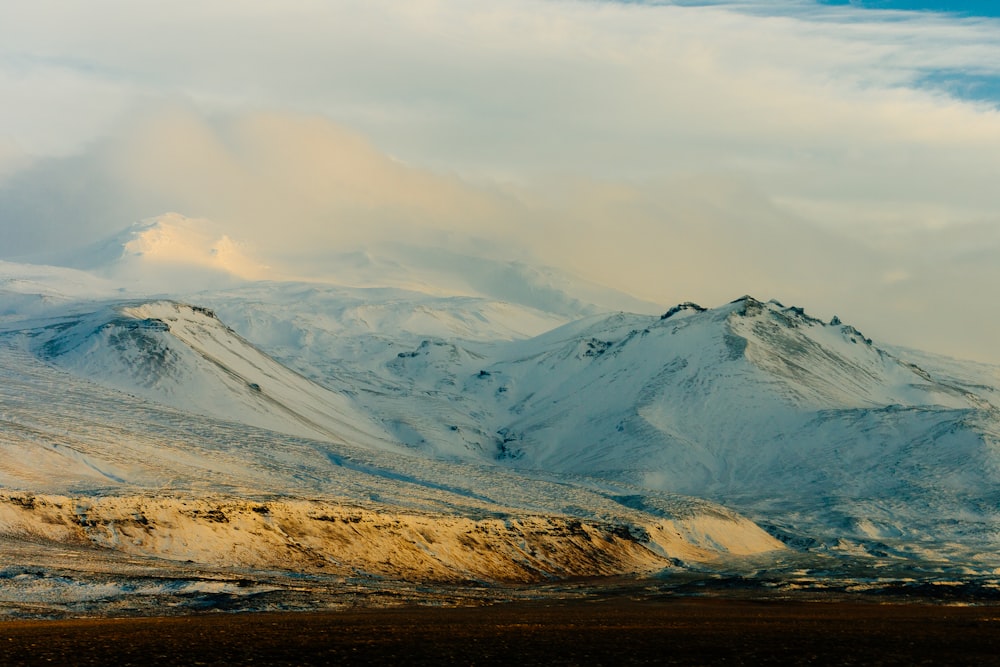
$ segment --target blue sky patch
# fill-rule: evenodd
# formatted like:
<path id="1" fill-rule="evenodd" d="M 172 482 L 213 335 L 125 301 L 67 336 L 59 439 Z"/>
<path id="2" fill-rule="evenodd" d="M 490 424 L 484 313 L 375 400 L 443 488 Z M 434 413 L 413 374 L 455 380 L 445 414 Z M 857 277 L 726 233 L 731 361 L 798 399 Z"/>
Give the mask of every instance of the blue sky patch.
<path id="1" fill-rule="evenodd" d="M 969 16 L 1000 17 L 1000 2 L 994 0 L 861 0 L 818 0 L 820 4 L 829 5 L 840 5 L 871 9 L 911 11 L 924 11 L 945 12 Z"/>
<path id="2" fill-rule="evenodd" d="M 958 70 L 939 70 L 930 72 L 916 82 L 916 87 L 942 90 L 955 98 L 990 103 L 1000 108 L 1000 74 L 987 74 L 971 73 Z"/>

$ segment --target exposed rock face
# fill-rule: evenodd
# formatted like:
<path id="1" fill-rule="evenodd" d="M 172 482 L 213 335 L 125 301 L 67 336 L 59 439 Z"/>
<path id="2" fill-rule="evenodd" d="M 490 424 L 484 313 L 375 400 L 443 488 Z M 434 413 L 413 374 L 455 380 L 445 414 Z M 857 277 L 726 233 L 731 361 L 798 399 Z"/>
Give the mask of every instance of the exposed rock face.
<path id="1" fill-rule="evenodd" d="M 478 518 L 372 509 L 318 501 L 284 500 L 265 502 L 129 496 L 90 498 L 9 494 L 0 496 L 0 534 L 69 545 L 94 545 L 130 554 L 193 562 L 204 566 L 291 570 L 348 576 L 363 575 L 410 581 L 455 582 L 471 579 L 490 582 L 525 583 L 559 578 L 655 572 L 682 562 L 710 561 L 724 554 L 742 555 L 782 549 L 782 545 L 747 520 L 727 513 L 698 514 L 684 519 L 651 519 L 646 525 L 578 520 L 567 516 L 526 515 Z"/>
<path id="2" fill-rule="evenodd" d="M 665 320 L 679 313 L 687 310 L 695 312 L 705 312 L 707 309 L 693 302 L 684 302 L 672 307 L 660 317 L 661 320 Z"/>

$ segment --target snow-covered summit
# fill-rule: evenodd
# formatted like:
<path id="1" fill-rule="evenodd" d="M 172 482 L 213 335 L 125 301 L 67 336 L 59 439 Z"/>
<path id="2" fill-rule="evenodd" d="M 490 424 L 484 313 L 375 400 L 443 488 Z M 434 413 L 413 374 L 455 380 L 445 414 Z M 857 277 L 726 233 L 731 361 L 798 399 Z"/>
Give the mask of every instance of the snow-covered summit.
<path id="1" fill-rule="evenodd" d="M 175 213 L 168 213 L 137 222 L 117 233 L 76 253 L 62 261 L 65 265 L 87 270 L 119 282 L 135 291 L 158 292 L 178 294 L 231 285 L 241 281 L 267 279 L 271 273 L 269 267 L 252 256 L 246 244 L 234 238 L 219 224 L 203 218 L 191 218 Z"/>
<path id="2" fill-rule="evenodd" d="M 108 237 L 67 254 L 32 258 L 36 262 L 83 271 L 116 285 L 124 293 L 134 296 L 188 297 L 265 281 L 273 283 L 300 283 L 358 289 L 393 289 L 419 293 L 432 297 L 469 297 L 511 304 L 566 319 L 617 309 L 653 313 L 659 306 L 549 266 L 504 255 L 504 251 L 478 240 L 461 238 L 434 245 L 423 245 L 397 240 L 310 248 L 288 256 L 285 245 L 275 242 L 275 231 L 263 231 L 234 223 L 167 213 L 134 223 Z"/>

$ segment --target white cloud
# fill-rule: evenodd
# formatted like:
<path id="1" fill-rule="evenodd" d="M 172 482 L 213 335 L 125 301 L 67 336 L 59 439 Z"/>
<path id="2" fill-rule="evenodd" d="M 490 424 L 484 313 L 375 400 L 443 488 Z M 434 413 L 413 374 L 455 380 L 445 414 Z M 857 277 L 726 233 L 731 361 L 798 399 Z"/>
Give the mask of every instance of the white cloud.
<path id="1" fill-rule="evenodd" d="M 946 333 L 946 324 L 927 321 L 936 301 L 948 300 L 958 319 L 978 317 L 983 289 L 969 289 L 971 275 L 981 285 L 1000 284 L 994 264 L 1000 203 L 1000 114 L 992 105 L 955 99 L 923 83 L 935 70 L 995 74 L 1000 66 L 1000 32 L 997 21 L 875 13 L 796 2 L 704 7 L 528 0 L 412 0 L 140 3 L 104 0 L 86 3 L 41 1 L 0 5 L 0 142 L 11 156 L 60 156 L 8 177 L 0 193 L 0 247 L 26 252 L 58 239 L 69 245 L 170 209 L 238 226 L 247 237 L 285 255 L 403 235 L 413 240 L 482 239 L 665 303 L 690 298 L 712 304 L 752 291 L 858 320 L 868 334 L 951 352 L 998 358 L 981 324 Z"/>

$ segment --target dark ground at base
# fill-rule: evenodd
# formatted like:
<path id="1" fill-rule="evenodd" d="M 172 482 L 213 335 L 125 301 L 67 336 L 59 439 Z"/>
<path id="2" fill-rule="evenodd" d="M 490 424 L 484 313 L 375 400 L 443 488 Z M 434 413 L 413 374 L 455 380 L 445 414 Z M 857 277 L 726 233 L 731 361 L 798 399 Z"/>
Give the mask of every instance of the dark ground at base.
<path id="1" fill-rule="evenodd" d="M 909 665 L 931 664 L 1000 665 L 1000 606 L 966 607 L 915 604 L 895 605 L 849 602 L 790 602 L 711 599 L 635 600 L 619 599 L 521 602 L 481 607 L 415 607 L 351 610 L 316 613 L 208 614 L 182 617 L 0 622 L 0 665 L 248 665 L 394 664 L 407 665 L 560 665 L 699 664 L 751 665 L 768 664 Z"/>

